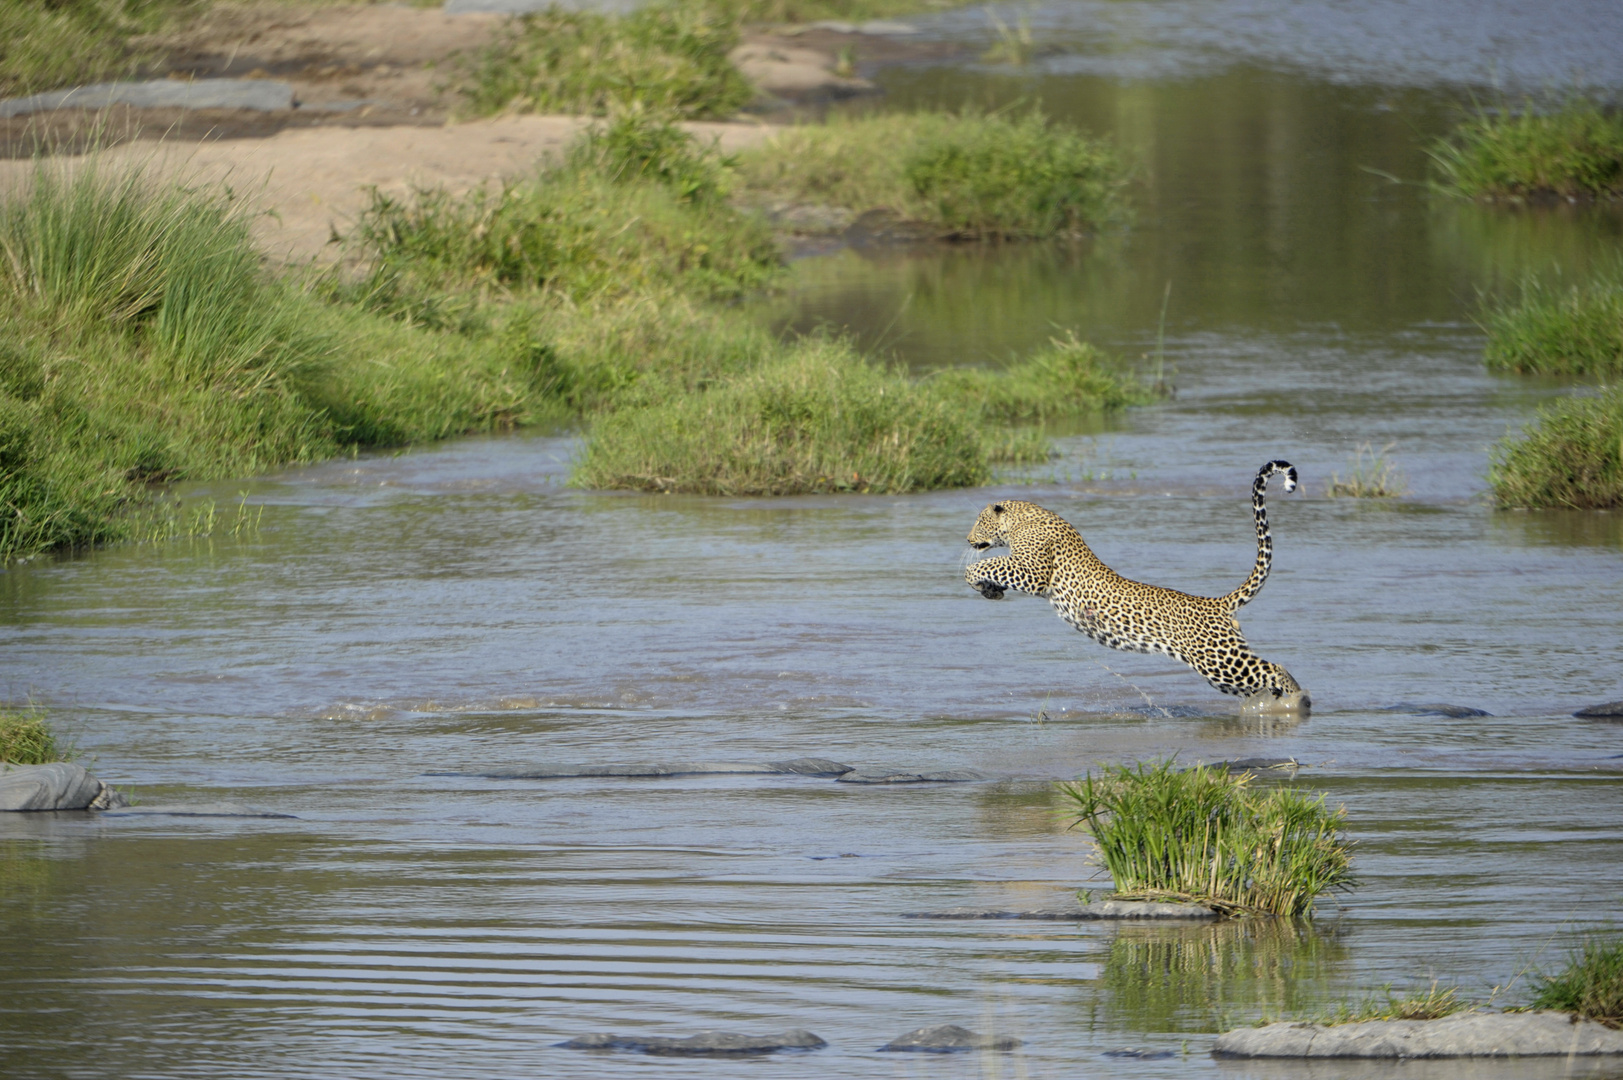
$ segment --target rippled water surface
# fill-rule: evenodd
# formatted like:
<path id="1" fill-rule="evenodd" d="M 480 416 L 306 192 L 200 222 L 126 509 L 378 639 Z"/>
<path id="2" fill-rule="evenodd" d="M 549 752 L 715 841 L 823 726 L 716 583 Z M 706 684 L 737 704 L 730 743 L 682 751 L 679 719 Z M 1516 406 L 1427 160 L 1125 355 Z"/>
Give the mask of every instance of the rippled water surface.
<path id="1" fill-rule="evenodd" d="M 1383 176 L 1423 177 L 1422 142 L 1448 125 L 1474 61 L 1457 49 L 1431 71 L 1398 48 L 1269 27 L 1260 7 L 1171 3 L 1042 6 L 1035 21 L 1115 20 L 1111 48 L 1080 36 L 1030 74 L 933 65 L 883 72 L 892 101 L 1007 101 L 1039 93 L 1050 111 L 1115 135 L 1143 166 L 1133 229 L 1078 246 L 850 251 L 798 263 L 791 295 L 764 313 L 786 324 L 832 323 L 918 367 L 1000 362 L 1063 327 L 1153 365 L 1164 303 L 1161 365 L 1179 387 L 1173 401 L 1060 433 L 1061 458 L 990 489 L 915 496 L 746 500 L 608 495 L 566 489 L 570 438 L 479 439 L 190 492 L 265 507 L 257 533 L 111 550 L 0 571 L 0 695 L 47 704 L 102 774 L 148 805 L 232 800 L 290 816 L 271 819 L 6 815 L 0 829 L 0 1075 L 26 1077 L 995 1076 L 1420 1078 L 1623 1075 L 1584 1064 L 1308 1068 L 1213 1062 L 1210 1034 L 1260 1017 L 1309 1013 L 1437 978 L 1474 996 L 1523 1001 L 1530 966 L 1555 966 L 1582 929 L 1618 923 L 1623 890 L 1623 726 L 1571 717 L 1576 706 L 1623 697 L 1623 517 L 1491 512 L 1483 498 L 1489 445 L 1570 386 L 1489 376 L 1481 367 L 1475 293 L 1552 264 L 1576 273 L 1617 248 L 1618 218 L 1592 209 L 1510 214 L 1440 204 Z M 1185 761 L 1294 756 L 1306 782 L 1347 806 L 1361 884 L 1309 927 L 930 922 L 903 916 L 958 905 L 1035 908 L 1105 887 L 1047 786 L 1101 763 L 1177 753 Z M 1064 513 L 1106 561 L 1129 576 L 1207 594 L 1231 590 L 1252 564 L 1248 480 L 1262 461 L 1283 455 L 1303 471 L 1303 494 L 1273 493 L 1275 575 L 1244 617 L 1249 640 L 1311 689 L 1318 710 L 1299 723 L 1244 719 L 1181 665 L 1097 648 L 1029 599 L 990 605 L 962 586 L 963 534 L 987 500 L 1011 491 Z M 465 775 L 524 765 L 686 761 L 753 763 L 808 754 L 864 765 L 982 769 L 991 782 L 868 787 L 782 774 L 501 781 Z M 761 1034 L 808 1027 L 831 1044 L 817 1052 L 730 1063 L 587 1053 L 552 1046 L 582 1032 L 683 1036 L 708 1027 Z M 1616 38 L 1612 6 L 1573 6 L 1594 28 L 1528 27 L 1508 4 L 1466 28 L 1554 80 L 1580 52 L 1536 44 Z M 875 1052 L 905 1030 L 939 1021 L 1021 1037 L 1016 1053 L 917 1059 Z M 1324 496 L 1359 443 L 1388 446 L 1411 494 L 1378 504 Z M 1397 37 L 1377 3 L 1322 10 Z M 970 43 L 985 27 L 967 10 L 925 28 Z M 1226 60 L 1168 69 L 1189 40 Z M 1453 717 L 1415 708 L 1440 702 L 1492 714 Z M 1401 11 L 1443 19 L 1449 7 L 1408 4 Z M 1149 67 L 1101 68 L 1123 52 Z"/>

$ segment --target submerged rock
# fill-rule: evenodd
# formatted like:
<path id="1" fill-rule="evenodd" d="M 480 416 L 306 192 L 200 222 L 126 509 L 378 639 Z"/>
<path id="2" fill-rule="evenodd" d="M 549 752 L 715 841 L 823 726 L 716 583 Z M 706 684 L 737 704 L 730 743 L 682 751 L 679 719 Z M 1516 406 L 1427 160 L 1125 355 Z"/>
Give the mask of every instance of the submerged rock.
<path id="1" fill-rule="evenodd" d="M 1227 761 L 1212 762 L 1207 768 L 1221 768 L 1231 773 L 1256 772 L 1266 770 L 1287 771 L 1293 774 L 1303 766 L 1294 758 L 1283 759 L 1261 758 L 1256 757 Z"/>
<path id="2" fill-rule="evenodd" d="M 1623 700 L 1587 706 L 1576 711 L 1573 715 L 1580 718 L 1623 719 Z"/>
<path id="3" fill-rule="evenodd" d="M 827 1045 L 823 1039 L 805 1029 L 794 1029 L 777 1035 L 753 1036 L 714 1031 L 703 1031 L 687 1038 L 621 1036 L 610 1034 L 592 1034 L 578 1037 L 556 1045 L 563 1048 L 597 1050 L 618 1050 L 668 1056 L 733 1057 L 761 1055 L 786 1050 L 813 1050 Z"/>
<path id="4" fill-rule="evenodd" d="M 220 817 L 274 819 L 295 819 L 294 815 L 264 810 L 232 802 L 204 803 L 172 805 L 126 805 L 108 810 L 105 815 L 116 817 L 167 816 L 180 817 Z"/>
<path id="5" fill-rule="evenodd" d="M 1378 1020 L 1344 1024 L 1282 1023 L 1227 1032 L 1217 1038 L 1212 1054 L 1221 1057 L 1363 1058 L 1448 1058 L 1623 1054 L 1623 1033 L 1589 1020 L 1577 1021 L 1566 1013 L 1493 1013 L 1469 1012 L 1435 1020 Z"/>
<path id="6" fill-rule="evenodd" d="M 753 775 L 782 774 L 820 776 L 837 776 L 852 771 L 852 766 L 825 758 L 805 757 L 765 763 L 694 762 L 661 762 L 599 765 L 546 764 L 519 766 L 471 773 L 457 772 L 432 772 L 431 776 L 469 776 L 493 779 L 558 779 L 599 777 L 654 778 L 699 775 Z"/>
<path id="7" fill-rule="evenodd" d="M 1413 715 L 1428 715 L 1455 718 L 1488 717 L 1492 715 L 1486 711 L 1471 707 L 1440 703 L 1409 703 L 1405 702 L 1378 710 L 1393 713 L 1401 713 Z"/>
<path id="8" fill-rule="evenodd" d="M 948 920 L 1000 919 L 1040 921 L 1149 920 L 1211 920 L 1219 917 L 1217 913 L 1204 905 L 1150 901 L 1105 900 L 1067 908 L 1008 909 L 964 907 L 944 909 L 940 911 L 904 914 L 905 918 Z"/>
<path id="9" fill-rule="evenodd" d="M 101 809 L 126 805 L 124 798 L 117 790 L 90 775 L 83 766 L 69 761 L 30 766 L 0 765 L 0 811 L 48 811 Z"/>
<path id="10" fill-rule="evenodd" d="M 784 761 L 768 762 L 769 767 L 776 773 L 815 776 L 839 776 L 853 771 L 853 767 L 830 759 L 813 757 L 806 757 Z"/>
<path id="11" fill-rule="evenodd" d="M 946 1053 L 979 1049 L 1010 1050 L 1022 1045 L 1022 1041 L 1011 1036 L 982 1035 L 954 1024 L 943 1024 L 915 1029 L 878 1048 L 881 1052 L 905 1052 Z"/>
<path id="12" fill-rule="evenodd" d="M 974 782 L 995 779 L 994 775 L 970 768 L 935 770 L 916 770 L 880 767 L 855 768 L 838 777 L 836 782 L 862 784 L 942 783 Z"/>
<path id="13" fill-rule="evenodd" d="M 142 82 L 117 82 L 96 84 L 0 101 L 0 118 L 66 108 L 102 109 L 117 104 L 141 108 L 222 109 L 242 109 L 260 111 L 291 110 L 294 106 L 294 91 L 290 83 L 271 80 L 245 79 L 209 79 L 181 80 L 162 79 Z"/>

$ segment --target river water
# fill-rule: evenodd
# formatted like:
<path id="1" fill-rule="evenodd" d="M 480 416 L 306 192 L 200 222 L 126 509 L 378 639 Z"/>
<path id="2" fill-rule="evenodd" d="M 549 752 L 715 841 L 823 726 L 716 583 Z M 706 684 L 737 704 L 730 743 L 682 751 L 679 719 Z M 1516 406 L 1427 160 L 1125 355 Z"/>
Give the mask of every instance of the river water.
<path id="1" fill-rule="evenodd" d="M 1571 717 L 1576 706 L 1623 697 L 1623 520 L 1614 514 L 1498 513 L 1483 498 L 1489 445 L 1570 385 L 1491 376 L 1481 368 L 1476 296 L 1534 267 L 1577 274 L 1617 249 L 1618 216 L 1582 207 L 1519 213 L 1440 204 L 1420 189 L 1426 141 L 1499 74 L 1616 78 L 1593 43 L 1618 28 L 1610 5 L 1584 5 L 1528 29 L 1507 5 L 1490 7 L 1426 64 L 1393 43 L 1393 12 L 1437 20 L 1445 5 L 1335 5 L 1336 45 L 1257 3 L 1219 35 L 1220 5 L 1192 1 L 1020 7 L 1058 50 L 1023 72 L 959 63 L 882 71 L 891 104 L 1041 101 L 1050 113 L 1112 135 L 1141 166 L 1133 229 L 1078 245 L 850 250 L 797 262 L 791 293 L 762 311 L 785 325 L 835 324 L 914 367 L 1000 362 L 1064 327 L 1148 365 L 1159 362 L 1179 388 L 1173 401 L 1059 433 L 1060 458 L 987 489 L 895 498 L 708 499 L 580 492 L 564 486 L 575 443 L 565 436 L 475 439 L 187 492 L 265 508 L 258 530 L 14 566 L 0 572 L 0 694 L 43 702 L 103 775 L 149 805 L 239 801 L 289 818 L 7 815 L 0 824 L 0 1074 L 21 1077 L 997 1076 L 1434 1078 L 1623 1075 L 1619 1066 L 1261 1066 L 1210 1059 L 1212 1032 L 1442 980 L 1475 997 L 1523 1001 L 1532 970 L 1555 968 L 1585 929 L 1617 924 L 1623 890 L 1623 726 Z M 1360 885 L 1306 925 L 1148 926 L 916 921 L 904 915 L 948 907 L 1062 905 L 1078 887 L 1107 888 L 1048 787 L 1101 763 L 1171 755 L 1185 761 L 1294 756 L 1302 781 L 1347 807 Z M 1032 599 L 990 604 L 962 587 L 963 536 L 981 505 L 1012 492 L 1067 515 L 1106 561 L 1129 576 L 1208 594 L 1230 590 L 1251 566 L 1248 480 L 1271 457 L 1297 464 L 1305 491 L 1272 494 L 1275 573 L 1243 620 L 1251 643 L 1310 688 L 1317 710 L 1300 723 L 1244 719 L 1186 668 L 1093 646 Z M 777 760 L 805 754 L 865 765 L 982 769 L 990 782 L 869 787 L 781 774 L 497 781 L 469 775 L 522 765 Z M 767 1034 L 796 1026 L 828 1039 L 826 1050 L 730 1063 L 580 1052 L 552 1045 L 583 1032 L 682 1036 L 707 1028 Z M 1017 1036 L 1019 1051 L 924 1058 L 876 1052 L 907 1029 L 941 1021 Z M 1409 484 L 1399 501 L 1328 499 L 1324 485 L 1362 443 L 1385 448 Z M 919 24 L 972 56 L 988 35 L 984 13 L 965 10 Z M 1492 715 L 1442 715 L 1438 702 Z"/>

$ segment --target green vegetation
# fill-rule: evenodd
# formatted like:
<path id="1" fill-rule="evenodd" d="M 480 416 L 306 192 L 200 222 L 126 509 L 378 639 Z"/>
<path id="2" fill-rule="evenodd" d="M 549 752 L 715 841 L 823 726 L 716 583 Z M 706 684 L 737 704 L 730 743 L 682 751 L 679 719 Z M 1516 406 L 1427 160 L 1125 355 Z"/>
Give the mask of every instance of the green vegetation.
<path id="1" fill-rule="evenodd" d="M 1616 1028 L 1623 1027 L 1623 935 L 1596 935 L 1570 956 L 1566 968 L 1554 975 L 1537 977 L 1531 1008 L 1566 1011 Z"/>
<path id="2" fill-rule="evenodd" d="M 68 86 L 127 77 L 154 57 L 131 41 L 133 36 L 153 32 L 199 9 L 207 0 L 0 0 L 0 99 Z"/>
<path id="3" fill-rule="evenodd" d="M 1471 1002 L 1459 996 L 1457 988 L 1444 988 L 1434 981 L 1429 988 L 1400 995 L 1393 992 L 1390 986 L 1386 987 L 1379 996 L 1371 996 L 1359 1004 L 1354 1005 L 1343 1003 L 1331 1011 L 1314 1018 L 1318 1024 L 1335 1025 L 1377 1020 L 1430 1020 L 1439 1019 L 1475 1008 Z"/>
<path id="4" fill-rule="evenodd" d="M 1257 790 L 1252 773 L 1231 774 L 1222 766 L 1199 766 L 1181 771 L 1169 760 L 1152 765 L 1120 766 L 1058 787 L 1073 802 L 1077 825 L 1086 825 L 1121 898 L 1173 900 L 1200 903 L 1229 914 L 1310 915 L 1316 898 L 1334 889 L 1351 889 L 1350 845 L 1341 833 L 1345 810 L 1328 811 L 1323 794 L 1315 798 L 1289 786 Z"/>
<path id="5" fill-rule="evenodd" d="M 1157 395 L 1153 389 L 1089 343 L 1079 341 L 1072 330 L 1062 336 L 1050 339 L 1050 345 L 998 372 L 975 368 L 955 368 L 938 371 L 932 379 L 938 392 L 978 413 L 984 421 L 1039 422 L 1150 402 Z"/>
<path id="6" fill-rule="evenodd" d="M 1560 289 L 1535 274 L 1523 278 L 1516 300 L 1487 305 L 1481 320 L 1489 336 L 1485 357 L 1490 368 L 1520 373 L 1613 376 L 1623 375 L 1623 263 L 1599 273 L 1589 281 Z"/>
<path id="7" fill-rule="evenodd" d="M 1623 507 L 1623 386 L 1613 386 L 1597 395 L 1564 399 L 1541 410 L 1536 420 L 1524 428 L 1519 437 L 1508 436 L 1495 447 L 1488 477 L 1499 507 L 1594 509 Z"/>
<path id="8" fill-rule="evenodd" d="M 862 211 L 881 208 L 955 238 L 1031 238 L 1077 233 L 1125 218 L 1123 192 L 1130 175 L 1113 148 L 1034 112 L 1015 118 L 1000 114 L 949 113 L 897 114 L 856 118 L 831 117 L 826 123 L 793 128 L 740 156 L 740 179 L 746 192 Z"/>
<path id="9" fill-rule="evenodd" d="M 1377 498 L 1390 498 L 1402 496 L 1407 490 L 1406 482 L 1396 467 L 1386 456 L 1394 444 L 1389 444 L 1376 452 L 1369 442 L 1357 447 L 1351 461 L 1348 475 L 1344 478 L 1338 473 L 1333 473 L 1327 484 L 1328 497 Z"/>
<path id="10" fill-rule="evenodd" d="M 1623 195 L 1623 113 L 1604 109 L 1590 100 L 1576 96 L 1557 109 L 1542 112 L 1528 102 L 1520 110 L 1482 111 L 1432 147 L 1430 151 L 1442 190 L 1468 198 L 1523 200 L 1536 197 L 1605 198 Z"/>
<path id="11" fill-rule="evenodd" d="M 32 707 L 20 709 L 0 706 L 0 762 L 21 765 L 35 765 L 70 759 L 74 755 L 72 750 L 60 744 L 41 710 Z"/>

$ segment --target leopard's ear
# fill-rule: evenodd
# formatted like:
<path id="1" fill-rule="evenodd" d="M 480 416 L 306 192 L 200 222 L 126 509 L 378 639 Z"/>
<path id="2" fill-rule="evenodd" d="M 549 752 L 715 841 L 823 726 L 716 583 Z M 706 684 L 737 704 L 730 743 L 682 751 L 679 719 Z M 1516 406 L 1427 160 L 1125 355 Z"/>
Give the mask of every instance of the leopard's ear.
<path id="1" fill-rule="evenodd" d="M 991 508 L 995 514 L 1000 514 L 1004 513 L 1005 507 L 1001 504 L 994 504 Z"/>

